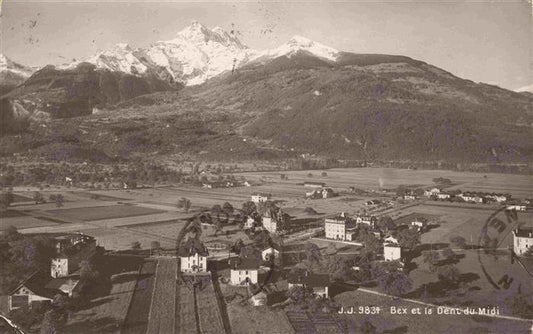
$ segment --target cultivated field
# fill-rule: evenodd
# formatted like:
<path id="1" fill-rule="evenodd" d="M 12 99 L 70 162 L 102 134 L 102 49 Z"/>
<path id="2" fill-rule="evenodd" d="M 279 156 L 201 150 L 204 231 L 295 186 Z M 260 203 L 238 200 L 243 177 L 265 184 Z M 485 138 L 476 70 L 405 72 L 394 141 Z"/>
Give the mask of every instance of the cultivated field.
<path id="1" fill-rule="evenodd" d="M 147 215 L 165 212 L 160 210 L 131 205 L 113 205 L 111 206 L 89 207 L 74 208 L 53 210 L 45 211 L 48 213 L 66 219 L 77 219 L 85 221 L 94 221 L 99 220 Z"/>
<path id="2" fill-rule="evenodd" d="M 197 334 L 197 326 L 194 296 L 193 292 L 192 287 L 181 282 L 177 287 L 179 292 L 177 300 L 179 304 L 179 325 L 177 329 L 176 333 L 185 334 Z"/>
<path id="3" fill-rule="evenodd" d="M 157 266 L 154 287 L 148 320 L 147 334 L 169 333 L 173 333 L 175 328 L 176 286 L 176 259 L 170 258 L 159 258 Z"/>
<path id="4" fill-rule="evenodd" d="M 150 307 L 148 306 L 151 302 L 153 292 L 156 267 L 157 261 L 151 260 L 153 261 L 146 261 L 143 265 L 139 274 L 139 278 L 136 284 L 135 289 L 121 333 L 124 334 L 146 334 L 147 330 Z"/>
<path id="5" fill-rule="evenodd" d="M 233 333 L 253 334 L 257 333 L 266 334 L 288 334 L 295 332 L 282 311 L 278 310 L 274 310 L 266 306 L 255 307 L 250 305 L 242 305 L 236 302 L 228 304 L 228 315 L 230 319 Z"/>

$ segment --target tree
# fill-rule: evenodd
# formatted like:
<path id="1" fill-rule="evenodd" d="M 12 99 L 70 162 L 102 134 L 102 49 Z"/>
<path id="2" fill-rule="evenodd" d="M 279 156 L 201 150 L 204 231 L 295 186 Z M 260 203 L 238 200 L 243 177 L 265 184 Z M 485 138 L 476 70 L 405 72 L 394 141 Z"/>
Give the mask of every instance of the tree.
<path id="1" fill-rule="evenodd" d="M 235 241 L 233 245 L 231 246 L 230 251 L 234 252 L 235 253 L 240 255 L 241 251 L 245 246 L 243 240 L 239 238 L 239 239 Z"/>
<path id="2" fill-rule="evenodd" d="M 417 246 L 420 244 L 420 235 L 416 230 L 412 229 L 402 229 L 398 234 L 398 242 L 401 247 L 408 250 L 412 250 Z"/>
<path id="3" fill-rule="evenodd" d="M 84 282 L 85 283 L 93 283 L 97 281 L 100 276 L 99 272 L 96 268 L 93 263 L 87 260 L 85 260 L 80 263 L 80 280 Z M 140 247 L 140 242 L 139 244 L 139 249 Z"/>
<path id="4" fill-rule="evenodd" d="M 131 244 L 132 251 L 133 250 L 140 250 L 141 248 L 141 243 L 138 241 L 133 241 Z"/>
<path id="5" fill-rule="evenodd" d="M 323 177 L 327 177 L 328 176 L 327 172 L 322 172 L 321 175 Z"/>
<path id="6" fill-rule="evenodd" d="M 465 249 L 466 249 L 467 245 L 466 244 L 466 240 L 464 237 L 458 236 L 453 236 L 455 237 L 450 237 L 450 242 L 460 248 Z"/>
<path id="7" fill-rule="evenodd" d="M 303 286 L 292 286 L 287 292 L 287 297 L 294 301 L 297 304 L 301 304 L 306 302 L 312 295 L 312 291 L 310 288 Z"/>
<path id="8" fill-rule="evenodd" d="M 378 278 L 378 284 L 381 290 L 386 293 L 396 296 L 399 296 L 404 294 L 412 288 L 412 279 L 408 275 L 401 271 L 391 271 L 393 272 L 388 272 Z"/>
<path id="9" fill-rule="evenodd" d="M 228 202 L 225 202 L 222 207 L 222 211 L 226 213 L 227 215 L 231 216 L 233 214 L 234 210 L 233 206 Z"/>
<path id="10" fill-rule="evenodd" d="M 334 280 L 346 281 L 352 279 L 354 276 L 354 270 L 353 270 L 349 260 L 334 256 L 330 256 L 326 264 L 327 269 L 331 279 Z"/>
<path id="11" fill-rule="evenodd" d="M 158 251 L 161 247 L 160 243 L 158 242 L 160 241 L 152 241 L 150 244 L 150 248 L 151 252 L 155 250 L 156 251 Z"/>
<path id="12" fill-rule="evenodd" d="M 429 269 L 433 271 L 440 261 L 440 257 L 438 253 L 437 252 L 429 251 L 425 251 L 427 252 L 423 252 L 423 259 L 424 263 L 427 263 L 429 267 Z"/>
<path id="13" fill-rule="evenodd" d="M 37 191 L 35 193 L 34 191 L 33 199 L 35 202 L 35 204 L 45 203 L 45 201 L 44 197 L 41 192 Z"/>
<path id="14" fill-rule="evenodd" d="M 176 206 L 178 209 L 182 209 L 183 211 L 188 212 L 191 206 L 191 201 L 188 199 L 184 197 L 183 197 L 177 202 Z"/>
<path id="15" fill-rule="evenodd" d="M 221 206 L 217 204 L 215 205 L 211 208 L 211 213 L 214 217 L 215 216 L 219 214 L 223 211 Z"/>
<path id="16" fill-rule="evenodd" d="M 312 178 L 313 176 L 313 174 L 312 173 L 308 173 L 307 176 L 307 177 Z"/>
<path id="17" fill-rule="evenodd" d="M 244 202 L 242 206 L 242 211 L 244 215 L 249 216 L 256 212 L 257 212 L 257 208 L 254 202 L 250 201 L 246 201 L 248 202 Z"/>
<path id="18" fill-rule="evenodd" d="M 0 210 L 5 210 L 12 204 L 14 200 L 14 196 L 10 188 L 8 190 L 1 193 L 0 196 Z"/>
<path id="19" fill-rule="evenodd" d="M 62 207 L 64 202 L 64 198 L 62 194 L 59 194 L 55 195 L 53 194 L 49 196 L 49 200 L 52 202 L 54 202 L 57 208 L 58 208 Z"/>
<path id="20" fill-rule="evenodd" d="M 459 282 L 461 274 L 458 268 L 452 265 L 445 265 L 439 268 L 438 267 L 437 274 L 439 279 L 447 283 L 451 284 L 455 284 Z"/>
<path id="21" fill-rule="evenodd" d="M 390 216 L 387 215 L 379 217 L 377 224 L 380 229 L 381 230 L 386 232 L 390 230 L 394 229 L 395 225 L 392 218 Z"/>
<path id="22" fill-rule="evenodd" d="M 443 257 L 447 260 L 451 260 L 455 259 L 456 255 L 456 254 L 451 248 L 447 247 L 442 252 Z"/>
<path id="23" fill-rule="evenodd" d="M 24 236 L 18 232 L 17 228 L 12 225 L 11 225 L 6 228 L 1 236 L 3 240 L 7 241 L 8 242 L 19 240 Z"/>

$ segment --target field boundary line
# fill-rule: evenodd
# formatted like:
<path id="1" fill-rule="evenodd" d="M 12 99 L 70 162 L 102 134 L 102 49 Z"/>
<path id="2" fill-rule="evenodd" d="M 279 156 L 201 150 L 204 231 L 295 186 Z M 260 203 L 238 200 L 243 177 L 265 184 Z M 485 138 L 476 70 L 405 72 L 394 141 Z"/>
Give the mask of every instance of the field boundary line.
<path id="1" fill-rule="evenodd" d="M 154 298 L 155 294 L 155 290 L 157 281 L 157 277 L 158 277 L 157 273 L 159 266 L 159 260 L 157 260 L 155 271 L 153 286 L 152 296 L 151 297 L 150 308 L 148 316 L 147 332 L 148 330 L 148 325 L 149 325 L 152 314 Z"/>

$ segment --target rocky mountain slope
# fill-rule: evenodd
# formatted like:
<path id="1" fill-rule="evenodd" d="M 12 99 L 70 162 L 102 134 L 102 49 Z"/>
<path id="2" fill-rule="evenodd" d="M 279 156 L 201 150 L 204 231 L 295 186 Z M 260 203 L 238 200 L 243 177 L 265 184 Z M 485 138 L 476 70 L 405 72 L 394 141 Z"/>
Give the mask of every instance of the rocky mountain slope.
<path id="1" fill-rule="evenodd" d="M 31 127 L 29 136 L 16 143 L 17 147 L 0 152 L 5 155 L 30 146 L 40 154 L 55 153 L 59 138 L 66 138 L 70 151 L 89 150 L 100 157 L 127 159 L 142 156 L 194 155 L 212 159 L 254 159 L 294 157 L 306 153 L 335 158 L 371 161 L 444 161 L 452 163 L 513 163 L 530 164 L 533 157 L 532 129 L 533 121 L 533 96 L 466 80 L 424 62 L 402 56 L 346 53 L 298 36 L 275 49 L 262 51 L 252 50 L 243 45 L 236 37 L 217 28 L 211 30 L 194 22 L 170 41 L 156 43 L 146 50 L 133 49 L 124 44 L 89 59 L 97 68 L 80 75 L 88 64 L 63 71 L 54 69 L 36 73 L 24 85 L 8 95 L 12 99 L 29 100 L 39 104 L 39 108 L 51 108 L 47 113 L 87 114 L 85 106 L 49 103 L 59 96 L 61 101 L 81 101 L 70 96 L 80 96 L 92 106 L 113 105 L 113 109 L 95 115 L 47 122 L 47 128 Z M 171 82 L 183 82 L 189 85 L 180 91 L 169 91 Z M 67 127 L 77 129 L 74 133 L 59 135 Z M 5 148 L 11 145 L 8 138 L 3 138 Z M 94 87 L 88 90 L 79 87 Z"/>
<path id="2" fill-rule="evenodd" d="M 4 55 L 0 53 L 0 96 L 6 93 L 23 82 L 33 73 L 33 69 L 17 63 L 13 61 Z"/>

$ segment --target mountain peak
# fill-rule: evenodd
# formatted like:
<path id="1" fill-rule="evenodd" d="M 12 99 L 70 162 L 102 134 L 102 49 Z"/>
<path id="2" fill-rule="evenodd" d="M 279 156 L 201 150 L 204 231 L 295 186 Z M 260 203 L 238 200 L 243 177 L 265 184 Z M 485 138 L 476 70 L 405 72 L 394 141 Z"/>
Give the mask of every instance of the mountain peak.
<path id="1" fill-rule="evenodd" d="M 336 61 L 340 53 L 338 50 L 314 41 L 308 38 L 299 35 L 295 35 L 284 44 L 277 48 L 260 52 L 255 59 L 274 58 L 285 56 L 287 57 L 291 57 L 300 51 L 306 52 L 316 57 L 332 61 Z"/>
<path id="2" fill-rule="evenodd" d="M 29 77 L 33 72 L 33 70 L 29 67 L 19 64 L 13 61 L 3 54 L 0 53 L 0 72 L 2 72 L 7 71 L 25 78 Z"/>

